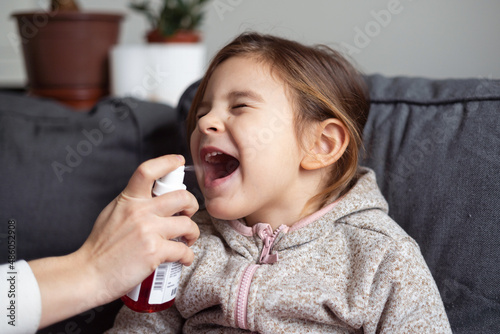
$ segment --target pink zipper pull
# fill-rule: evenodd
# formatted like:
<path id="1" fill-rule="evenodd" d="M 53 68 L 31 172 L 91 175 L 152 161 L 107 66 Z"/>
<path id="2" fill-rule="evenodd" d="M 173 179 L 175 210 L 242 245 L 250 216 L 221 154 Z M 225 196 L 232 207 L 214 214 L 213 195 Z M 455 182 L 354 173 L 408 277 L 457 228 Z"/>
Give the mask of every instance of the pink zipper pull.
<path id="1" fill-rule="evenodd" d="M 272 245 L 271 238 L 271 236 L 264 238 L 264 247 L 263 247 L 259 261 L 259 263 L 266 264 L 270 264 L 274 263 L 278 261 L 278 255 L 277 253 L 271 254 L 270 253 Z"/>
<path id="2" fill-rule="evenodd" d="M 266 264 L 270 264 L 278 262 L 279 258 L 278 253 L 270 254 L 275 241 L 280 232 L 288 228 L 286 225 L 282 225 L 271 234 L 271 228 L 268 224 L 265 229 L 258 230 L 258 235 L 263 241 L 263 247 L 259 261 L 259 263 Z"/>

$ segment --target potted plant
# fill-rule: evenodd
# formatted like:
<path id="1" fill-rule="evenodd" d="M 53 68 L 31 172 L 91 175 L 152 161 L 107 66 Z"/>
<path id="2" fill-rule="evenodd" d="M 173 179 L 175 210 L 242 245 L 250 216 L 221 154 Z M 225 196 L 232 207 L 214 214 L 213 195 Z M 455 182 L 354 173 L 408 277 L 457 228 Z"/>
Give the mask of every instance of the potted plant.
<path id="1" fill-rule="evenodd" d="M 207 0 L 163 0 L 159 8 L 154 8 L 153 4 L 148 0 L 143 0 L 139 1 L 131 1 L 130 8 L 145 15 L 149 22 L 151 27 L 146 36 L 148 42 L 152 43 L 159 42 L 180 42 L 195 43 L 200 41 L 200 35 L 197 29 L 201 23 L 204 14 L 203 8 Z"/>
<path id="2" fill-rule="evenodd" d="M 126 45 L 122 44 L 114 47 L 111 53 L 111 94 L 118 97 L 128 96 L 176 106 L 184 90 L 192 83 L 200 78 L 203 74 L 206 63 L 206 48 L 202 41 L 201 35 L 197 29 L 200 25 L 204 15 L 203 8 L 208 0 L 132 0 L 129 4 L 132 9 L 146 16 L 150 24 L 150 29 L 146 34 L 147 43 L 136 45 Z"/>
<path id="3" fill-rule="evenodd" d="M 98 100 L 109 93 L 108 66 L 108 53 L 112 45 L 117 43 L 119 31 L 119 24 L 124 15 L 119 14 L 81 11 L 74 0 L 51 0 L 50 10 L 41 10 L 30 12 L 15 13 L 11 16 L 16 18 L 22 43 L 24 60 L 28 81 L 28 92 L 33 95 L 53 98 L 78 109 L 87 110 L 93 106 Z"/>

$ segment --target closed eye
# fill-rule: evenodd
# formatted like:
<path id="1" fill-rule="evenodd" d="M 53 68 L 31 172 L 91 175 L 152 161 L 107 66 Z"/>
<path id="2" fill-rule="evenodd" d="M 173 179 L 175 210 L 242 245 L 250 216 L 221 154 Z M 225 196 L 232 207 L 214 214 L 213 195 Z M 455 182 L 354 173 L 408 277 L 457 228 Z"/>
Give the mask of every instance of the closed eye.
<path id="1" fill-rule="evenodd" d="M 196 113 L 196 119 L 198 120 L 202 118 L 208 114 L 210 110 L 210 107 L 206 106 L 199 106 Z"/>
<path id="2" fill-rule="evenodd" d="M 196 115 L 196 119 L 198 120 L 207 114 L 205 113 L 199 113 L 197 114 Z"/>
<path id="3" fill-rule="evenodd" d="M 248 105 L 244 104 L 238 104 L 232 107 L 234 109 L 248 107 Z"/>

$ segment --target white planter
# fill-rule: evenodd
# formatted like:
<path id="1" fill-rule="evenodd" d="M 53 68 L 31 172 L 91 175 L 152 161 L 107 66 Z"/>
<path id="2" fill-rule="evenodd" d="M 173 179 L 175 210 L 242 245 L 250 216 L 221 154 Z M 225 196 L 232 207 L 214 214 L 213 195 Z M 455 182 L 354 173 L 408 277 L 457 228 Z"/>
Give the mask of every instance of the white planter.
<path id="1" fill-rule="evenodd" d="M 201 43 L 152 43 L 143 45 L 116 45 L 111 52 L 110 61 L 111 95 L 119 97 L 130 96 L 150 101 L 165 103 L 176 107 L 181 95 L 190 84 L 201 78 L 204 73 L 206 62 L 206 47 Z"/>

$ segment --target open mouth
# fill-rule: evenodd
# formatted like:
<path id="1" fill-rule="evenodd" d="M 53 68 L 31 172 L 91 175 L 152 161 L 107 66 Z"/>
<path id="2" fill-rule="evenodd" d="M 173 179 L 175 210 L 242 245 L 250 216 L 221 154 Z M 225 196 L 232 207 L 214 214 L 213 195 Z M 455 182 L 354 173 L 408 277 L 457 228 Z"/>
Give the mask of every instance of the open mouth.
<path id="1" fill-rule="evenodd" d="M 240 164 L 238 160 L 234 157 L 221 151 L 213 150 L 202 150 L 201 154 L 204 164 L 204 168 L 206 180 L 212 181 L 224 178 L 230 175 L 236 171 Z"/>

